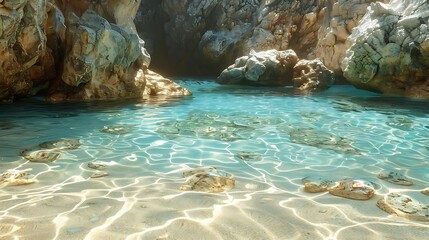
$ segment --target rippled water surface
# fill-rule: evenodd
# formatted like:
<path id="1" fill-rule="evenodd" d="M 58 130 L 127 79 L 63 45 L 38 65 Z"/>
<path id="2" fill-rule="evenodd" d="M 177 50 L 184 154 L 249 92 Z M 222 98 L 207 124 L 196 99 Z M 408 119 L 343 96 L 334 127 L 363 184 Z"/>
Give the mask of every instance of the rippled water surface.
<path id="1" fill-rule="evenodd" d="M 155 98 L 143 101 L 73 103 L 50 104 L 36 99 L 17 103 L 0 105 L 0 173 L 10 170 L 25 170 L 36 177 L 38 182 L 19 186 L 1 186 L 0 191 L 0 239 L 428 239 L 429 224 L 390 215 L 376 207 L 376 201 L 389 192 L 405 193 L 429 205 L 429 197 L 419 192 L 429 186 L 429 102 L 399 98 L 389 98 L 355 89 L 349 86 L 336 86 L 326 92 L 305 96 L 296 95 L 291 89 L 220 86 L 210 81 L 180 80 L 180 83 L 194 92 L 193 97 L 175 98 Z M 353 200 L 322 193 L 308 193 L 303 191 L 302 178 L 313 175 L 339 179 L 347 177 L 375 182 L 377 188 L 376 196 L 366 201 Z M 211 193 L 192 190 L 182 172 L 199 166 L 214 167 L 235 179 L 235 187 L 224 192 Z M 42 163 L 27 161 L 22 155 L 50 147 L 49 142 L 59 139 L 79 139 L 81 145 L 76 149 L 56 151 L 58 157 L 54 162 Z M 382 170 L 393 170 L 403 174 L 415 183 L 411 186 L 400 186 L 378 179 L 377 174 Z M 106 167 L 100 171 L 89 168 L 88 163 L 96 160 L 104 162 Z M 101 171 L 108 175 L 91 179 L 93 174 Z"/>

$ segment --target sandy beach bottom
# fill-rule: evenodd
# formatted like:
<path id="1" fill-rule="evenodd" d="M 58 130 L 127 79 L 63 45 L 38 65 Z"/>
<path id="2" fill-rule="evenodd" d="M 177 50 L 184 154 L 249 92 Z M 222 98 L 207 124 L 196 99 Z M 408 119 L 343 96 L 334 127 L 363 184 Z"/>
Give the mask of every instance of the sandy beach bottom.
<path id="1" fill-rule="evenodd" d="M 390 191 L 405 193 L 427 203 L 428 196 L 419 193 L 420 185 L 405 188 L 375 179 L 380 186 L 375 197 L 366 201 L 352 200 L 338 197 L 325 193 L 308 193 L 303 191 L 301 179 L 305 174 L 305 170 L 297 171 L 293 170 L 269 183 L 262 177 L 254 177 L 244 174 L 236 176 L 236 187 L 230 191 L 219 193 L 210 193 L 178 190 L 185 183 L 180 168 L 165 172 L 150 171 L 150 167 L 135 167 L 119 164 L 109 167 L 109 176 L 94 179 L 89 177 L 92 171 L 83 163 L 68 165 L 69 170 L 59 169 L 46 164 L 32 164 L 32 172 L 37 173 L 38 183 L 22 186 L 7 187 L 0 190 L 0 239 L 154 239 L 397 239 L 426 239 L 429 228 L 428 223 L 413 221 L 387 214 L 376 206 L 377 200 Z M 263 163 L 252 167 L 262 170 Z M 70 172 L 80 173 L 72 176 Z M 181 165 L 184 170 L 187 165 Z M 72 172 L 70 166 L 75 166 Z"/>

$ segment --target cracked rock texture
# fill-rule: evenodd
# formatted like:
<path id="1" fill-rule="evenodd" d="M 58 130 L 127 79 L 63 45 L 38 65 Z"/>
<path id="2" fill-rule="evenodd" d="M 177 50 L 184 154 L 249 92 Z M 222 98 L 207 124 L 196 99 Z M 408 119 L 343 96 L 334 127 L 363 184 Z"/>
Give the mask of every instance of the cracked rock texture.
<path id="1" fill-rule="evenodd" d="M 392 0 L 388 5 L 380 2 L 372 3 L 367 13 L 349 38 L 351 45 L 346 54 L 342 67 L 345 77 L 354 85 L 360 88 L 381 92 L 390 95 L 402 95 L 414 97 L 429 97 L 429 74 L 427 70 L 429 66 L 429 33 L 428 29 L 429 15 L 429 3 L 425 0 Z"/>
<path id="2" fill-rule="evenodd" d="M 249 55 L 241 57 L 235 60 L 235 63 L 223 71 L 217 79 L 218 82 L 222 84 L 246 84 L 251 85 L 274 86 L 280 86 L 293 85 L 292 81 L 293 73 L 293 68 L 298 61 L 299 60 L 295 52 L 291 50 L 280 51 L 274 50 L 273 50 L 259 52 L 251 51 Z"/>
<path id="3" fill-rule="evenodd" d="M 129 98 L 144 98 L 146 81 L 145 74 L 150 63 L 150 57 L 144 47 L 144 43 L 138 35 L 133 21 L 141 0 L 87 0 L 83 1 L 57 0 L 8 0 L 0 2 L 0 101 L 12 101 L 16 98 L 30 96 L 42 91 L 48 99 L 53 101 L 66 100 Z M 160 89 L 151 94 L 167 94 L 180 95 L 187 92 L 182 89 L 172 87 L 164 91 Z M 174 85 L 171 81 L 166 80 L 158 87 Z M 179 89 L 177 93 L 173 91 Z"/>
<path id="4" fill-rule="evenodd" d="M 294 86 L 298 89 L 305 92 L 328 89 L 334 82 L 334 76 L 333 72 L 326 67 L 318 58 L 314 60 L 301 60 L 294 66 L 293 71 L 293 78 Z"/>
<path id="5" fill-rule="evenodd" d="M 253 49 L 257 52 L 272 49 L 280 50 L 294 49 L 300 56 L 305 56 L 313 50 L 317 43 L 317 34 L 324 17 L 326 0 L 295 1 L 263 0 L 160 0 L 143 0 L 139 13 L 136 18 L 136 25 L 142 37 L 148 44 L 148 48 L 154 58 L 156 66 L 174 73 L 186 72 L 206 74 L 208 73 L 217 74 L 224 69 L 238 57 L 246 55 Z M 171 66 L 178 66 L 172 70 Z"/>

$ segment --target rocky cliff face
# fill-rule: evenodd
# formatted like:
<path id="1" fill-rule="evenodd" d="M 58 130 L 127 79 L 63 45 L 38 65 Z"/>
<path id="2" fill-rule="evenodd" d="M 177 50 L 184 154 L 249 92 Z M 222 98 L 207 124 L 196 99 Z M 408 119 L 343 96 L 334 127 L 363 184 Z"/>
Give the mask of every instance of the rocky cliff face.
<path id="1" fill-rule="evenodd" d="M 415 97 L 429 97 L 429 74 L 427 70 L 429 66 L 429 4 L 427 0 L 392 0 L 388 5 L 380 2 L 371 4 L 368 12 L 350 36 L 351 45 L 343 62 L 342 68 L 347 79 L 356 86 L 393 95 L 403 95 Z"/>
<path id="2" fill-rule="evenodd" d="M 141 0 L 97 0 L 88 1 L 52 0 L 11 0 L 0 2 L 0 101 L 10 101 L 18 97 L 29 96 L 41 89 L 49 88 L 47 96 L 49 100 L 89 99 L 136 98 L 145 96 L 145 74 L 150 62 L 150 57 L 144 48 L 144 43 L 137 34 L 133 20 Z M 190 91 L 179 90 L 173 82 L 164 79 L 162 85 L 169 89 L 164 91 L 160 90 L 155 93 L 176 95 L 190 94 Z"/>

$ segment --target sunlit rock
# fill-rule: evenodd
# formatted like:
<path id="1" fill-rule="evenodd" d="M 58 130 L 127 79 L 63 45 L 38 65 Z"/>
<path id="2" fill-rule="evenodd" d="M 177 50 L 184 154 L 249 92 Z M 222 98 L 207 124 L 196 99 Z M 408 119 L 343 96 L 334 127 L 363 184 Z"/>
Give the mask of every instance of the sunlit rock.
<path id="1" fill-rule="evenodd" d="M 46 149 L 61 150 L 66 150 L 64 151 L 78 149 L 81 145 L 80 139 L 60 139 L 58 140 L 50 141 L 41 143 L 40 142 L 39 147 Z"/>
<path id="2" fill-rule="evenodd" d="M 412 180 L 409 179 L 403 175 L 399 173 L 391 171 L 384 170 L 377 175 L 377 177 L 381 179 L 389 182 L 394 184 L 408 186 L 413 185 L 413 184 Z"/>
<path id="3" fill-rule="evenodd" d="M 107 133 L 115 135 L 122 135 L 131 133 L 136 130 L 136 125 L 134 124 L 115 124 L 117 125 L 112 125 L 104 126 L 100 131 L 104 133 Z"/>
<path id="4" fill-rule="evenodd" d="M 296 53 L 292 50 L 279 51 L 275 50 L 270 50 L 266 51 L 260 52 L 251 51 L 249 55 L 241 57 L 235 60 L 235 63 L 223 71 L 217 79 L 218 82 L 222 84 L 245 84 L 254 85 L 277 86 L 281 86 L 292 85 L 293 68 L 298 61 Z"/>
<path id="5" fill-rule="evenodd" d="M 328 188 L 334 185 L 334 181 L 322 177 L 314 176 L 309 176 L 302 179 L 302 183 L 304 184 L 304 190 L 311 193 L 324 192 L 328 191 Z"/>
<path id="6" fill-rule="evenodd" d="M 420 192 L 425 195 L 429 196 L 429 188 L 427 188 L 423 190 Z"/>
<path id="7" fill-rule="evenodd" d="M 350 0 L 346 1 L 326 1 L 325 15 L 322 23 L 318 31 L 318 38 L 317 46 L 311 54 L 314 58 L 319 58 L 324 64 L 328 68 L 338 75 L 342 75 L 341 64 L 346 54 L 346 52 L 349 46 L 347 39 L 353 30 L 358 24 L 367 11 L 367 7 L 375 0 Z"/>
<path id="8" fill-rule="evenodd" d="M 181 96 L 192 95 L 192 92 L 176 83 L 175 82 L 160 75 L 152 71 L 148 70 L 146 74 L 145 75 L 146 83 L 143 95 L 150 96 L 164 95 L 171 96 Z"/>
<path id="9" fill-rule="evenodd" d="M 377 202 L 377 206 L 388 213 L 413 220 L 420 221 L 429 222 L 429 206 L 425 205 L 414 199 L 406 195 L 395 193 L 389 193 Z"/>
<path id="10" fill-rule="evenodd" d="M 340 153 L 351 154 L 361 154 L 361 152 L 357 149 L 352 146 L 352 141 L 348 139 L 331 134 L 332 133 L 325 132 L 311 128 L 298 128 L 292 129 L 289 133 L 289 135 L 291 142 L 316 147 L 322 149 L 332 150 Z"/>
<path id="11" fill-rule="evenodd" d="M 301 60 L 297 62 L 293 69 L 293 78 L 294 86 L 298 89 L 302 91 L 310 91 L 323 90 L 329 88 L 334 82 L 334 75 L 332 71 L 325 67 L 325 65 L 318 59 L 314 60 Z"/>
<path id="12" fill-rule="evenodd" d="M 56 70 L 52 50 L 46 44 L 47 38 L 44 32 L 50 27 L 46 22 L 48 17 L 47 10 L 47 6 L 52 4 L 44 0 L 7 0 L 0 3 L 0 87 L 0 101 L 11 101 L 15 98 L 19 97 L 30 96 L 34 94 L 33 90 L 41 87 L 55 77 Z"/>
<path id="13" fill-rule="evenodd" d="M 32 175 L 28 174 L 26 171 L 14 170 L 9 170 L 5 172 L 0 174 L 0 187 L 13 186 L 25 185 L 30 184 L 37 182 L 38 182 L 36 178 Z"/>
<path id="14" fill-rule="evenodd" d="M 367 12 L 349 37 L 351 44 L 342 63 L 343 74 L 352 84 L 360 88 L 380 92 L 391 95 L 401 95 L 425 98 L 429 97 L 429 74 L 427 70 L 429 66 L 429 33 L 428 29 L 429 13 L 429 2 L 422 0 L 407 1 L 401 0 L 393 0 L 386 4 L 377 1 L 371 4 Z"/>
<path id="15" fill-rule="evenodd" d="M 60 153 L 56 151 L 52 150 L 24 150 L 21 152 L 21 156 L 22 156 L 26 159 L 31 162 L 44 163 L 48 163 L 56 161 L 60 156 Z"/>
<path id="16" fill-rule="evenodd" d="M 407 116 L 399 115 L 396 115 L 392 116 L 388 116 L 388 120 L 386 122 L 387 125 L 391 127 L 406 131 L 411 131 L 414 127 L 415 123 Z"/>
<path id="17" fill-rule="evenodd" d="M 373 197 L 375 193 L 375 185 L 370 182 L 362 180 L 343 180 L 341 181 L 335 182 L 333 185 L 328 188 L 329 193 L 336 196 L 357 200 L 367 200 Z"/>
<path id="18" fill-rule="evenodd" d="M 223 192 L 231 189 L 235 187 L 235 181 L 234 177 L 230 174 L 222 171 L 214 167 L 200 167 L 192 169 L 183 172 L 183 177 L 187 177 L 187 185 L 179 188 L 182 190 L 192 190 L 206 192 Z"/>
<path id="19" fill-rule="evenodd" d="M 87 164 L 88 167 L 93 169 L 100 170 L 106 169 L 108 166 L 109 165 L 105 162 L 101 161 L 92 161 Z"/>
<path id="20" fill-rule="evenodd" d="M 235 154 L 234 155 L 235 157 L 240 159 L 246 162 L 253 162 L 260 161 L 262 160 L 262 156 L 259 154 L 255 152 L 242 151 Z"/>
<path id="21" fill-rule="evenodd" d="M 104 177 L 109 175 L 109 173 L 102 171 L 97 171 L 93 173 L 90 175 L 90 178 L 99 178 Z"/>

